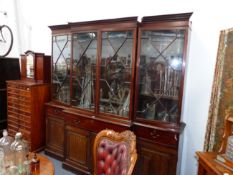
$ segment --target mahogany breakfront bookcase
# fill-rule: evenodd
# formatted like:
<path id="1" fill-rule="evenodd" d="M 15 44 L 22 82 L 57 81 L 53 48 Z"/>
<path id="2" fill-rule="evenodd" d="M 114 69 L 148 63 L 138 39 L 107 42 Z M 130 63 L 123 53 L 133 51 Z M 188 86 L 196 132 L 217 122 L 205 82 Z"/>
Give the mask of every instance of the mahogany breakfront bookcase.
<path id="1" fill-rule="evenodd" d="M 176 174 L 178 158 L 178 145 L 184 125 L 180 120 L 185 69 L 190 24 L 189 19 L 192 13 L 143 17 L 141 22 L 137 22 L 137 17 L 70 23 L 63 25 L 50 26 L 52 33 L 52 101 L 46 104 L 46 153 L 63 161 L 63 167 L 84 174 L 93 174 L 92 146 L 96 133 L 106 128 L 118 131 L 133 130 L 137 137 L 137 146 L 138 158 L 134 174 L 139 175 L 172 175 Z"/>

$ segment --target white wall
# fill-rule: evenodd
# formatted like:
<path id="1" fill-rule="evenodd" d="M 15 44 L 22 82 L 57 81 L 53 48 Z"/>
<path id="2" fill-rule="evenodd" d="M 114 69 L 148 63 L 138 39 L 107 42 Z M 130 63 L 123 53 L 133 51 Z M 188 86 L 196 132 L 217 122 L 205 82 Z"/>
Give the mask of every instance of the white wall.
<path id="1" fill-rule="evenodd" d="M 17 27 L 16 22 L 16 16 L 15 9 L 14 0 L 0 0 L 0 25 L 2 25 L 4 24 L 9 26 L 12 30 L 14 37 L 14 41 L 12 50 L 8 56 L 9 57 L 18 57 L 19 53 L 18 35 Z"/>
<path id="2" fill-rule="evenodd" d="M 195 158 L 195 151 L 202 150 L 203 146 L 209 105 L 212 82 L 217 51 L 219 34 L 222 29 L 233 27 L 233 17 L 231 1 L 223 0 L 208 1 L 200 0 L 146 0 L 139 1 L 129 0 L 120 0 L 116 1 L 110 0 L 94 1 L 58 0 L 11 0 L 14 4 L 14 10 L 20 15 L 14 18 L 19 18 L 19 36 L 21 43 L 19 48 L 19 53 L 31 49 L 38 52 L 44 52 L 51 55 L 51 32 L 47 26 L 72 22 L 101 19 L 115 18 L 131 16 L 138 16 L 157 15 L 173 13 L 194 12 L 191 18 L 192 23 L 192 30 L 190 44 L 189 60 L 187 66 L 184 99 L 182 114 L 182 118 L 186 125 L 184 133 L 184 143 L 182 153 L 181 171 L 180 175 L 195 175 L 197 170 L 197 162 Z M 0 0 L 0 11 L 5 9 L 1 6 L 10 0 L 6 0 Z M 16 22 L 13 18 L 8 20 Z"/>

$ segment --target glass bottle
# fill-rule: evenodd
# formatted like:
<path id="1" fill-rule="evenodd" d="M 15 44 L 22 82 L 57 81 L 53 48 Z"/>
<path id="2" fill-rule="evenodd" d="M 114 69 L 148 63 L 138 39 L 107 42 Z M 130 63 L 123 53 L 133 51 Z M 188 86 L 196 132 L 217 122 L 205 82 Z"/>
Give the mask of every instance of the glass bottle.
<path id="1" fill-rule="evenodd" d="M 23 164 L 26 159 L 27 150 L 27 146 L 25 142 L 22 139 L 22 135 L 20 132 L 16 133 L 14 143 L 13 141 L 10 147 L 10 148 L 14 155 L 13 161 L 15 166 L 17 167 L 19 175 L 20 174 L 21 174 L 25 172 L 25 169 Z"/>
<path id="2" fill-rule="evenodd" d="M 31 161 L 31 170 L 32 174 L 35 174 L 36 175 L 40 173 L 40 161 L 37 156 L 36 153 L 35 153 Z"/>
<path id="3" fill-rule="evenodd" d="M 9 166 L 11 161 L 12 161 L 12 156 L 10 148 L 11 143 L 13 142 L 13 138 L 9 136 L 8 137 L 8 133 L 7 130 L 3 130 L 3 136 L 4 137 L 0 138 L 0 147 L 3 149 L 4 153 L 4 158 L 5 166 L 9 167 L 7 166 Z"/>
<path id="4" fill-rule="evenodd" d="M 0 175 L 5 175 L 6 168 L 5 167 L 4 158 L 5 154 L 4 156 L 4 152 L 3 148 L 0 147 Z"/>
<path id="5" fill-rule="evenodd" d="M 226 151 L 226 158 L 232 161 L 233 161 L 233 135 L 232 135 L 228 137 Z"/>
<path id="6" fill-rule="evenodd" d="M 26 160 L 24 161 L 25 175 L 31 175 L 31 160 L 29 158 L 29 154 L 26 155 Z"/>

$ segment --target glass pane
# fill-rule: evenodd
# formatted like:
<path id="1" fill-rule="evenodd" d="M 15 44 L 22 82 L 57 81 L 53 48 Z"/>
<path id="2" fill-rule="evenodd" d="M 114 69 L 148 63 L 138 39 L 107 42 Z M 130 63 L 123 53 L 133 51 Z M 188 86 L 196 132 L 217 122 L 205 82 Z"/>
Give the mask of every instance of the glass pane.
<path id="1" fill-rule="evenodd" d="M 83 109 L 94 110 L 95 106 L 95 90 L 96 82 L 95 84 L 96 76 L 96 68 L 97 46 L 97 33 L 93 32 L 88 32 L 90 33 L 80 33 L 73 35 L 73 59 L 74 57 L 73 63 L 72 96 L 72 105 Z"/>
<path id="2" fill-rule="evenodd" d="M 132 59 L 133 37 L 133 31 L 125 31 L 123 32 L 102 32 L 102 50 L 101 65 L 100 88 L 100 103 L 99 110 L 102 112 L 109 113 L 125 117 L 128 117 L 129 113 L 130 94 L 132 63 Z"/>
<path id="3" fill-rule="evenodd" d="M 182 74 L 183 49 L 184 41 L 184 30 L 169 31 L 171 30 L 163 30 L 161 31 L 143 31 L 141 37 L 140 59 L 139 70 L 138 79 L 139 77 L 139 88 L 138 97 L 137 115 L 138 117 L 150 120 L 158 120 L 166 122 L 176 122 L 178 115 L 178 100 L 180 89 L 180 82 Z"/>
<path id="4" fill-rule="evenodd" d="M 28 54 L 27 56 L 26 54 L 26 77 L 29 78 L 34 78 L 34 62 L 33 64 L 34 60 L 34 56 L 32 54 Z"/>
<path id="5" fill-rule="evenodd" d="M 53 60 L 53 68 L 52 81 L 53 79 L 52 93 L 53 99 L 55 99 L 61 102 L 69 104 L 70 102 L 70 88 L 69 90 L 70 82 L 70 60 L 71 42 L 71 38 L 68 34 L 63 36 L 53 36 L 53 56 L 52 54 Z"/>

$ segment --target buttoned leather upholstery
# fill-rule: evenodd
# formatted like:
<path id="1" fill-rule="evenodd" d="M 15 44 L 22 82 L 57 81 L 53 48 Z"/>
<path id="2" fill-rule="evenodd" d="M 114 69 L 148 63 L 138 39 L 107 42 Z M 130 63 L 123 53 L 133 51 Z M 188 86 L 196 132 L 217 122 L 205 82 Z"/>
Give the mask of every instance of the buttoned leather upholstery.
<path id="1" fill-rule="evenodd" d="M 128 149 L 127 148 L 128 146 L 124 143 L 123 142 L 119 143 L 113 142 L 106 139 L 105 139 L 100 142 L 97 152 L 97 162 L 98 175 L 127 175 L 127 164 L 128 160 L 127 159 L 129 158 L 127 152 Z"/>
<path id="2" fill-rule="evenodd" d="M 117 133 L 111 130 L 110 129 L 109 135 L 103 135 L 100 137 L 97 135 L 94 146 L 95 171 L 94 174 L 97 175 L 128 175 L 132 173 L 132 170 L 136 161 L 135 155 L 138 155 L 136 154 L 135 143 L 135 136 L 131 131 L 127 131 L 127 134 L 125 134 L 121 135 L 121 133 Z M 116 134 L 117 139 L 112 135 Z M 105 133 L 107 132 L 103 132 L 101 133 Z M 110 136 L 110 138 L 107 137 Z"/>

